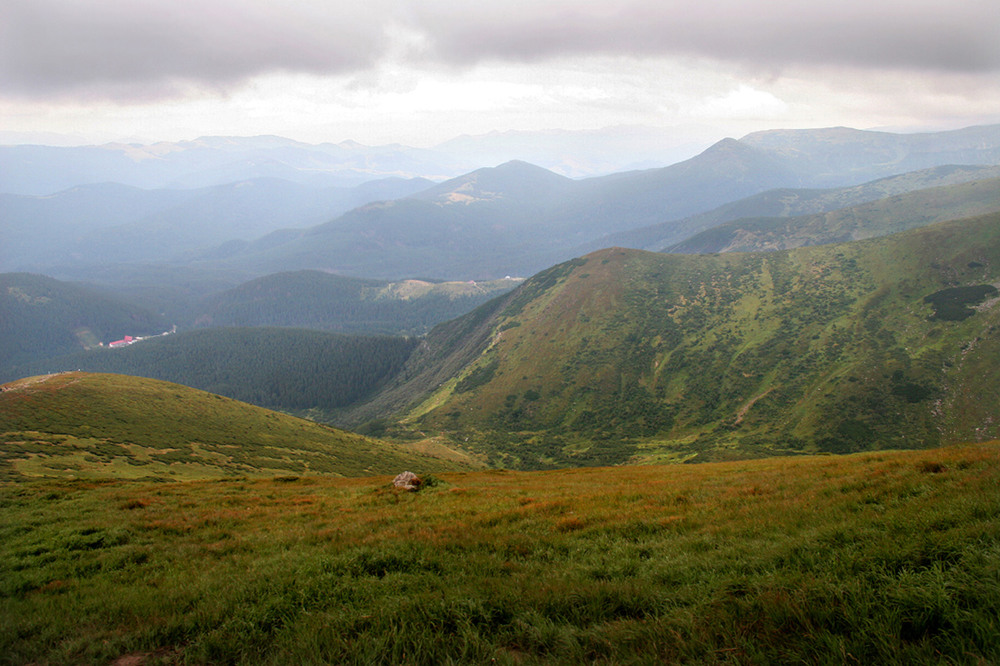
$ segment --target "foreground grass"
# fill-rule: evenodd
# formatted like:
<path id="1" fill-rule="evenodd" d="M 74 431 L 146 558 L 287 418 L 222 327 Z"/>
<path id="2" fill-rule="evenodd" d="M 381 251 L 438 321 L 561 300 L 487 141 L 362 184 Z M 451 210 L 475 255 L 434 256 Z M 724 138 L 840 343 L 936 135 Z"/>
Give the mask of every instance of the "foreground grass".
<path id="1" fill-rule="evenodd" d="M 0 485 L 0 660 L 9 663 L 491 663 L 661 663 L 999 663 L 1000 654 L 1000 444 L 932 450 L 685 466 L 656 466 L 527 473 L 493 472 L 442 474 L 439 483 L 411 495 L 390 490 L 387 477 L 356 480 L 313 478 L 171 483 L 49 481 Z"/>

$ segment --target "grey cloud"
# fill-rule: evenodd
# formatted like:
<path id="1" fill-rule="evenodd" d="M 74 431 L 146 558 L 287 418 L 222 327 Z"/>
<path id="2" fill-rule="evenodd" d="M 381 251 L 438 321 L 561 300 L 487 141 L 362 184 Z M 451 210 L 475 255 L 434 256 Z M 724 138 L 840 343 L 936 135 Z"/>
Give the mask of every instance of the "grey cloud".
<path id="1" fill-rule="evenodd" d="M 555 57 L 594 54 L 701 57 L 772 69 L 798 64 L 822 64 L 982 73 L 1000 70 L 1000 43 L 995 0 L 865 0 L 699 0 L 512 0 L 481 3 L 453 0 L 304 0 L 281 2 L 270 0 L 8 0 L 0 18 L 0 90 L 35 97 L 96 91 L 115 97 L 169 95 L 190 85 L 227 87 L 259 73 L 278 70 L 323 73 L 352 73 L 369 69 L 390 54 L 430 64 L 464 65 L 486 60 L 533 62 Z M 392 43 L 393 35 L 422 35 L 419 49 Z"/>
<path id="2" fill-rule="evenodd" d="M 684 55 L 740 61 L 770 67 L 804 63 L 978 72 L 1000 68 L 1000 19 L 995 0 L 954 0 L 947 2 L 880 0 L 774 0 L 766 2 L 739 0 L 646 0 L 627 2 L 566 1 L 523 3 L 523 7 L 475 5 L 475 11 L 457 11 L 452 2 L 427 0 L 417 12 L 440 57 L 447 60 L 491 58 L 532 61 L 558 55 L 596 52 L 641 55 Z"/>
<path id="3" fill-rule="evenodd" d="M 223 87 L 264 71 L 282 70 L 323 73 L 354 70 L 369 66 L 387 46 L 382 23 L 371 19 L 372 4 L 369 0 L 364 10 L 355 2 L 338 11 L 326 3 L 286 3 L 239 0 L 11 0 L 0 15 L 0 88 L 31 96 L 97 88 L 128 96 L 130 88 L 142 96 L 162 85 L 167 90 L 181 82 Z"/>

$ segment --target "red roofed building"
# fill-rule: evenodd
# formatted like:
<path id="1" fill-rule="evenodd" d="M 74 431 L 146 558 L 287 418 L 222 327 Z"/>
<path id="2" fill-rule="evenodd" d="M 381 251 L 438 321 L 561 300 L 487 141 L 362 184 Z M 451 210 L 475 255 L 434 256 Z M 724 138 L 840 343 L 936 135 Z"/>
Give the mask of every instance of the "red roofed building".
<path id="1" fill-rule="evenodd" d="M 110 343 L 109 347 L 113 348 L 125 346 L 132 344 L 134 341 L 134 337 L 127 335 L 121 340 L 115 341 Z"/>

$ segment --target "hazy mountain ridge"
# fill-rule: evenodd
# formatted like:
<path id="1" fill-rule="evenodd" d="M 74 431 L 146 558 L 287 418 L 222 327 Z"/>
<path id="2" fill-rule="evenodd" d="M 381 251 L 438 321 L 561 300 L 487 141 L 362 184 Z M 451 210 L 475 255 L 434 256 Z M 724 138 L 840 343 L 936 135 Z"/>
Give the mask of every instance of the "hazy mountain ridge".
<path id="1" fill-rule="evenodd" d="M 579 248 L 616 234 L 691 216 L 774 188 L 807 188 L 832 183 L 851 187 L 864 181 L 864 176 L 880 177 L 905 171 L 902 158 L 871 168 L 866 148 L 869 132 L 846 132 L 847 141 L 812 141 L 815 152 L 804 158 L 782 145 L 761 147 L 732 139 L 722 140 L 695 157 L 670 167 L 571 181 L 519 161 L 456 178 L 415 197 L 355 210 L 338 219 L 276 242 L 273 238 L 244 249 L 232 259 L 268 272 L 304 267 L 389 279 L 418 274 L 441 278 L 472 277 L 481 278 L 532 273 L 572 256 Z M 959 150 L 967 144 L 1000 146 L 1000 125 L 948 137 L 956 148 L 913 158 L 929 162 L 962 154 L 979 159 L 1000 159 L 1000 149 Z M 924 146 L 909 137 L 889 146 L 897 157 Z M 877 136 L 876 142 L 891 142 L 896 135 Z M 677 242 L 685 236 L 678 234 L 670 242 Z M 814 131 L 822 138 L 826 131 Z M 938 141 L 936 134 L 926 140 Z"/>
<path id="2" fill-rule="evenodd" d="M 788 217 L 824 213 L 919 190 L 1000 177 L 1000 166 L 945 165 L 878 179 L 867 183 L 839 188 L 814 189 L 782 188 L 771 190 L 729 203 L 709 211 L 684 218 L 603 237 L 579 248 L 581 254 L 612 246 L 621 246 L 654 251 L 661 251 L 694 235 L 741 218 L 770 217 Z"/>
<path id="3" fill-rule="evenodd" d="M 470 136 L 463 135 L 437 145 L 434 149 L 459 157 L 468 163 L 499 164 L 514 160 L 522 160 L 571 178 L 584 178 L 598 175 L 631 170 L 657 168 L 687 159 L 697 154 L 717 140 L 717 134 L 708 128 L 695 126 L 662 128 L 635 126 L 621 126 L 585 131 L 552 130 L 548 131 L 509 131 Z"/>
<path id="4" fill-rule="evenodd" d="M 274 136 L 254 137 L 204 137 L 190 141 L 70 147 L 35 146 L 31 145 L 0 146 L 0 192 L 37 195 L 46 195 L 79 185 L 112 182 L 148 189 L 173 188 L 182 189 L 207 187 L 260 178 L 277 178 L 314 187 L 353 187 L 368 181 L 389 177 L 439 179 L 461 173 L 462 166 L 446 165 L 447 156 L 427 150 L 395 145 L 371 147 L 351 142 L 314 145 Z"/>
<path id="5" fill-rule="evenodd" d="M 411 429 L 441 433 L 491 453 L 499 464 L 568 464 L 621 462 L 662 457 L 677 460 L 822 450 L 840 452 L 862 448 L 911 447 L 997 436 L 994 417 L 1000 410 L 993 359 L 1000 353 L 1000 313 L 994 299 L 962 321 L 937 320 L 927 297 L 957 285 L 991 285 L 1000 282 L 1000 217 L 994 214 L 866 241 L 781 252 L 708 256 L 660 255 L 620 249 L 605 250 L 542 272 L 511 294 L 432 331 L 396 381 L 354 418 L 369 418 L 395 409 Z"/>
<path id="6" fill-rule="evenodd" d="M 765 150 L 786 160 L 791 169 L 812 173 L 813 186 L 832 187 L 859 183 L 886 176 L 948 164 L 991 165 L 1000 163 L 1000 144 L 997 140 L 999 125 L 987 125 L 940 132 L 898 134 L 840 127 L 812 130 L 771 130 L 753 133 L 740 139 L 746 145 Z"/>
<path id="7" fill-rule="evenodd" d="M 81 256 L 110 259 L 107 253 L 123 246 L 141 246 L 144 261 L 175 261 L 226 268 L 239 267 L 256 275 L 309 268 L 371 278 L 400 279 L 416 275 L 444 279 L 484 278 L 531 274 L 579 253 L 579 249 L 612 235 L 678 220 L 775 188 L 852 185 L 912 168 L 941 165 L 943 161 L 1000 162 L 1000 125 L 914 136 L 836 128 L 755 134 L 741 140 L 723 139 L 693 158 L 670 166 L 573 181 L 519 161 L 470 172 L 405 199 L 368 205 L 312 227 L 306 217 L 321 213 L 278 195 L 264 204 L 247 204 L 249 216 L 298 218 L 288 229 L 254 240 L 251 232 L 235 233 L 212 248 L 182 257 L 179 244 L 191 249 L 195 242 L 164 221 L 153 219 L 147 228 L 118 229 L 90 240 Z M 307 145 L 285 145 L 280 139 L 264 137 L 252 140 L 218 138 L 190 151 L 192 161 L 205 150 L 311 151 Z M 161 159 L 140 146 L 141 164 Z M 684 239 L 675 235 L 660 240 L 666 245 Z M 703 230 L 679 225 L 675 229 L 693 233 Z M 350 154 L 354 147 L 337 148 Z M 209 217 L 213 208 L 203 207 Z"/>
<path id="8" fill-rule="evenodd" d="M 275 136 L 238 137 L 210 136 L 188 141 L 151 143 L 112 143 L 88 146 L 0 145 L 0 192 L 44 195 L 87 183 L 116 182 L 142 188 L 199 188 L 264 177 L 280 178 L 311 186 L 353 186 L 362 182 L 386 177 L 448 179 L 482 166 L 523 159 L 570 177 L 587 177 L 629 169 L 664 166 L 697 154 L 713 141 L 707 129 L 695 127 L 666 129 L 613 127 L 590 131 L 509 132 L 457 137 L 428 149 L 397 145 L 368 146 L 355 142 L 311 144 Z"/>
<path id="9" fill-rule="evenodd" d="M 433 202 L 440 205 L 465 204 L 503 200 L 511 200 L 522 205 L 539 206 L 544 210 L 545 204 L 549 199 L 565 196 L 578 187 L 577 182 L 531 163 L 515 160 L 490 168 L 483 168 L 432 186 L 417 194 L 411 195 L 414 199 Z"/>
<path id="10" fill-rule="evenodd" d="M 675 253 L 749 252 L 775 250 L 876 237 L 947 220 L 985 214 L 1000 210 L 1000 177 L 909 192 L 868 203 L 810 216 L 751 218 L 740 219 L 710 228 L 662 251 Z"/>
<path id="11" fill-rule="evenodd" d="M 0 206 L 3 210 L 3 249 L 0 255 L 0 270 L 44 270 L 53 266 L 88 265 L 99 263 L 188 261 L 193 253 L 227 242 L 252 240 L 281 228 L 320 223 L 370 201 L 408 196 L 429 186 L 431 181 L 392 179 L 374 181 L 350 188 L 318 188 L 273 178 L 261 178 L 205 188 L 147 190 L 111 183 L 77 186 L 72 189 L 45 196 L 0 194 Z"/>

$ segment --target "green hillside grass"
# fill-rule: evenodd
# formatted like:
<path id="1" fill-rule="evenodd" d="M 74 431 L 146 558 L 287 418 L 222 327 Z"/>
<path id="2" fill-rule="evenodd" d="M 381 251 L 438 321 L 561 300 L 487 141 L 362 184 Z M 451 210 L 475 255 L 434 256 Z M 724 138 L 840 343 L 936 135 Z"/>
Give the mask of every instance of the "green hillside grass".
<path id="1" fill-rule="evenodd" d="M 1000 662 L 1000 443 L 930 450 L 677 466 L 648 466 L 527 473 L 494 471 L 444 475 L 416 494 L 390 490 L 388 477 L 352 480 L 317 478 L 170 483 L 56 481 L 0 484 L 0 662 L 13 664 L 300 663 L 360 664 L 721 663 L 987 664 Z"/>
<path id="2" fill-rule="evenodd" d="M 394 383 L 357 415 L 361 419 L 381 410 L 401 415 L 405 431 L 437 434 L 492 456 L 494 464 L 525 467 L 605 464 L 657 460 L 694 461 L 821 451 L 840 453 L 869 449 L 925 446 L 999 436 L 1000 392 L 995 359 L 1000 355 L 1000 309 L 989 291 L 1000 279 L 1000 215 L 992 214 L 867 241 L 770 253 L 701 256 L 656 254 L 618 248 L 599 252 L 537 274 L 511 295 L 432 332 Z M 934 295 L 957 286 L 978 288 L 968 318 L 937 317 Z"/>
<path id="3" fill-rule="evenodd" d="M 345 476 L 397 473 L 407 468 L 430 469 L 456 468 L 472 464 L 470 460 L 456 463 L 383 442 L 366 438 L 180 385 L 149 379 L 106 374 L 67 373 L 28 378 L 3 385 L 0 395 L 0 434 L 1 440 L 0 479 L 11 480 L 27 477 L 100 478 L 151 478 L 177 480 L 242 476 L 268 476 L 298 474 L 323 474 Z"/>

